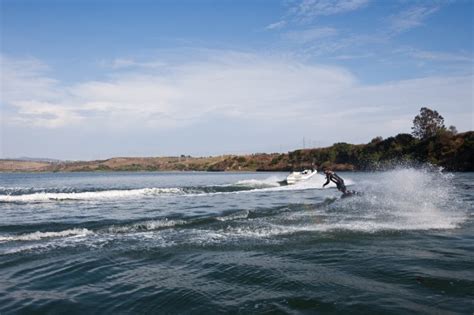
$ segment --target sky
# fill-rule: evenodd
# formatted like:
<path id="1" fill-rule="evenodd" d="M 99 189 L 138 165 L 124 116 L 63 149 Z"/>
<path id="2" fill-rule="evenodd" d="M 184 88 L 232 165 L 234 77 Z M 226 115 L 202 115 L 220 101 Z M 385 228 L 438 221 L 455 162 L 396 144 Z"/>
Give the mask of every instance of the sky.
<path id="1" fill-rule="evenodd" d="M 474 130 L 474 1 L 466 0 L 427 1 L 405 0 L 244 0 L 240 1 L 180 0 L 173 1 L 117 0 L 0 0 L 0 105 L 1 111 L 0 158 L 36 157 L 75 160 L 103 159 L 118 156 L 173 156 L 182 154 L 196 156 L 281 152 L 304 148 L 328 146 L 336 142 L 365 143 L 378 136 L 387 137 L 402 133 L 411 133 L 413 119 L 422 106 L 435 109 L 444 117 L 446 126 L 455 125 L 459 132 Z"/>

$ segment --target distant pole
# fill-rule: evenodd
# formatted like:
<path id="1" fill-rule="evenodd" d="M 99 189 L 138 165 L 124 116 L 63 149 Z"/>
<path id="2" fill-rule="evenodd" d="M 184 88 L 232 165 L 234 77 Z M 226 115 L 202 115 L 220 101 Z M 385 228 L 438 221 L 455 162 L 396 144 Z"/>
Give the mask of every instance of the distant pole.
<path id="1" fill-rule="evenodd" d="M 305 137 L 303 137 L 303 149 L 305 149 Z"/>

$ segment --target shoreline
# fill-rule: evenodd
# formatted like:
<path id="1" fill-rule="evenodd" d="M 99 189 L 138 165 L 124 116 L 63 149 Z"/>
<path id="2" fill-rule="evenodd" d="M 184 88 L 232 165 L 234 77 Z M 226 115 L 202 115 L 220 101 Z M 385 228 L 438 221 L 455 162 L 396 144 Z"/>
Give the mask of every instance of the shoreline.
<path id="1" fill-rule="evenodd" d="M 116 157 L 104 160 L 82 161 L 54 161 L 14 159 L 0 159 L 0 172 L 96 172 L 137 171 L 196 171 L 219 172 L 269 172 L 273 171 L 286 172 L 307 169 L 317 169 L 330 168 L 336 171 L 353 171 L 378 170 L 401 165 L 422 165 L 427 164 L 441 167 L 448 171 L 458 171 L 465 172 L 474 171 L 474 131 L 455 134 L 447 131 L 443 131 L 427 139 L 418 139 L 409 134 L 402 134 L 384 139 L 377 137 L 367 144 L 336 143 L 329 147 L 304 149 L 300 149 L 285 153 L 259 153 L 243 155 L 226 155 L 206 157 L 193 157 L 184 155 L 171 157 Z"/>

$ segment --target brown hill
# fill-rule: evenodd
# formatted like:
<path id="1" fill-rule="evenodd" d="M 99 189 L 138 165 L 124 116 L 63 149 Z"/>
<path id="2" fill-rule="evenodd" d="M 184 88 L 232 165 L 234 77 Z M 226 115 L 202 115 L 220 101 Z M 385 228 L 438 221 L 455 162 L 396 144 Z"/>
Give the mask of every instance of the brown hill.
<path id="1" fill-rule="evenodd" d="M 192 157 L 188 156 L 172 157 L 121 157 L 104 160 L 68 162 L 55 162 L 8 160 L 0 160 L 0 172 L 65 172 L 88 171 L 287 171 L 314 167 L 318 168 L 329 167 L 335 170 L 358 170 L 375 169 L 396 163 L 428 163 L 445 167 L 447 170 L 466 171 L 474 171 L 474 131 L 456 134 L 446 131 L 442 131 L 428 139 L 419 140 L 408 134 L 402 134 L 384 139 L 380 137 L 375 138 L 368 144 L 355 145 L 346 143 L 337 143 L 329 147 L 300 150 L 280 154 L 276 153 L 271 154 L 261 153 L 249 155 L 228 155 L 212 157 Z"/>

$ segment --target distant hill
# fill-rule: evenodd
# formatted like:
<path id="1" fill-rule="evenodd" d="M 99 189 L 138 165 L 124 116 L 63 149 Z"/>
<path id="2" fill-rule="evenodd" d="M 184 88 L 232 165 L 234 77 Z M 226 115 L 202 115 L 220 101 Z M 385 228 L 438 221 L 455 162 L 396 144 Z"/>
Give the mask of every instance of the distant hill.
<path id="1" fill-rule="evenodd" d="M 43 162 L 56 163 L 61 162 L 61 160 L 48 158 L 43 158 L 25 157 L 22 157 L 18 158 L 7 158 L 7 160 L 27 161 L 32 162 Z"/>
<path id="2" fill-rule="evenodd" d="M 441 166 L 448 170 L 457 171 L 474 171 L 474 131 L 457 134 L 445 130 L 425 140 L 420 140 L 409 134 L 402 134 L 384 139 L 378 137 L 366 144 L 359 144 L 337 143 L 329 147 L 299 150 L 286 153 L 260 153 L 249 155 L 228 155 L 212 157 L 120 157 L 103 160 L 89 161 L 77 161 L 71 162 L 46 159 L 0 160 L 0 172 L 67 172 L 90 171 L 287 171 L 313 167 L 318 168 L 329 167 L 335 170 L 370 170 L 379 169 L 399 163 L 428 163 Z"/>
<path id="3" fill-rule="evenodd" d="M 20 160 L 0 159 L 0 171 L 5 172 L 35 172 L 48 171 L 53 163 L 47 162 L 42 162 L 30 161 Z"/>

